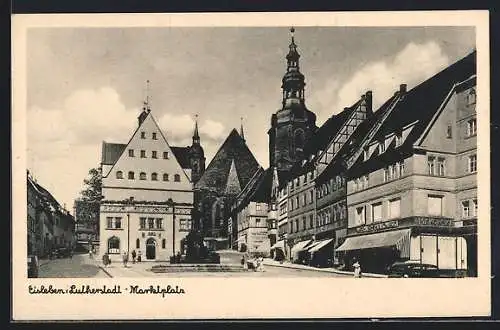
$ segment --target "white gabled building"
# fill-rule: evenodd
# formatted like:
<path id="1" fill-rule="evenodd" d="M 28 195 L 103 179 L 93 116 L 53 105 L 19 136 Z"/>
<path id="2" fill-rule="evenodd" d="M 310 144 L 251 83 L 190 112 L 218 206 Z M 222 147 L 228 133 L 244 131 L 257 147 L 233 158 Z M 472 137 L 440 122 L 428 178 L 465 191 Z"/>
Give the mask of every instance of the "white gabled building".
<path id="1" fill-rule="evenodd" d="M 100 208 L 100 241 L 99 254 L 108 253 L 112 259 L 118 260 L 125 250 L 130 254 L 135 250 L 137 254 L 141 254 L 143 261 L 150 260 L 163 261 L 178 253 L 183 253 L 184 246 L 183 241 L 192 227 L 191 213 L 193 204 L 193 182 L 204 170 L 204 159 L 196 124 L 192 147 L 171 147 L 146 104 L 138 118 L 139 124 L 127 144 L 119 144 L 103 142 L 101 166 L 102 174 L 102 191 L 103 197 Z"/>

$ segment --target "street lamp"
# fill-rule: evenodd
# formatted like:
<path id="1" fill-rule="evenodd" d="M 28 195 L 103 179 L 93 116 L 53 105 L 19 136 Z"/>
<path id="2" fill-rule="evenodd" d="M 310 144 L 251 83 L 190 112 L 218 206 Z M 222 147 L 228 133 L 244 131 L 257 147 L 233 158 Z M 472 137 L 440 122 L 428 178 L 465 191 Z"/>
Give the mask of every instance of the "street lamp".
<path id="1" fill-rule="evenodd" d="M 173 233 L 172 246 L 173 248 L 172 253 L 175 258 L 175 224 L 176 220 L 175 213 L 175 202 L 171 199 L 173 198 L 169 198 L 167 201 L 167 203 L 171 208 L 172 206 L 173 224 Z"/>

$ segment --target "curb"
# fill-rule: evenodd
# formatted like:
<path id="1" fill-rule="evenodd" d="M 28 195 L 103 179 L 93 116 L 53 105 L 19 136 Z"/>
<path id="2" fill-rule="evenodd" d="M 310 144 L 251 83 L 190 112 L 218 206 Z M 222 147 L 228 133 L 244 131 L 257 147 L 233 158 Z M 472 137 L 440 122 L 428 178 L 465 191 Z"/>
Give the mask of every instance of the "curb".
<path id="1" fill-rule="evenodd" d="M 101 269 L 108 277 L 113 278 L 113 277 L 105 268 L 100 265 L 97 265 L 97 267 Z"/>
<path id="2" fill-rule="evenodd" d="M 306 268 L 298 267 L 282 264 L 277 265 L 279 264 L 264 263 L 264 265 L 274 267 L 281 267 L 285 268 L 302 270 L 313 271 L 325 272 L 332 273 L 347 275 L 354 276 L 354 272 L 343 271 L 331 269 L 313 268 Z M 382 278 L 387 278 L 388 276 L 380 274 L 363 273 L 361 277 Z"/>

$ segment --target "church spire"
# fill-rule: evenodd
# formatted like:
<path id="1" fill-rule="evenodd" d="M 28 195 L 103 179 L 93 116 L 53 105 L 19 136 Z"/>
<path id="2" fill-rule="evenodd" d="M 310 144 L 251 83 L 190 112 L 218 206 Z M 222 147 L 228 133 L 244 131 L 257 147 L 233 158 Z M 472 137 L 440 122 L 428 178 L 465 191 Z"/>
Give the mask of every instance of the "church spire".
<path id="1" fill-rule="evenodd" d="M 289 51 L 286 57 L 287 63 L 287 67 L 286 72 L 282 80 L 283 98 L 283 106 L 287 103 L 304 103 L 304 94 L 305 80 L 304 75 L 300 72 L 299 67 L 299 63 L 300 55 L 297 50 L 297 46 L 295 42 L 295 30 L 293 26 L 290 30 L 291 37 L 291 41 L 289 47 Z"/>
<path id="2" fill-rule="evenodd" d="M 192 138 L 193 142 L 193 146 L 195 144 L 200 144 L 200 138 L 198 128 L 198 114 L 196 114 L 195 117 L 195 126 Z"/>
<path id="3" fill-rule="evenodd" d="M 240 117 L 240 135 L 244 142 L 245 141 L 246 141 L 245 139 L 243 127 L 243 117 Z"/>

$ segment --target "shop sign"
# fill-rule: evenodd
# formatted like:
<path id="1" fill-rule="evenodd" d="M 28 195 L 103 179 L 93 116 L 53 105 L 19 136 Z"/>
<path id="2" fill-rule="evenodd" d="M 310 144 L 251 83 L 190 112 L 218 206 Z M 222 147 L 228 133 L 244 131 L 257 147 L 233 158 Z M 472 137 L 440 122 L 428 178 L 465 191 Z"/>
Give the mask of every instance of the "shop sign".
<path id="1" fill-rule="evenodd" d="M 426 218 L 423 217 L 421 218 L 416 218 L 415 221 L 415 225 L 426 226 L 446 227 L 452 227 L 453 225 L 452 221 L 447 219 Z"/>
<path id="2" fill-rule="evenodd" d="M 399 226 L 399 224 L 398 220 L 391 220 L 393 221 L 389 221 L 378 223 L 376 223 L 359 227 L 356 227 L 355 229 L 357 233 L 364 233 L 380 231 L 391 228 L 394 228 Z"/>

